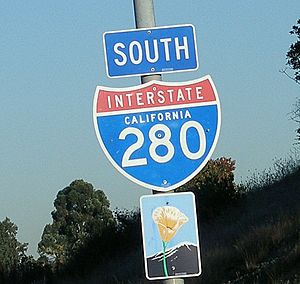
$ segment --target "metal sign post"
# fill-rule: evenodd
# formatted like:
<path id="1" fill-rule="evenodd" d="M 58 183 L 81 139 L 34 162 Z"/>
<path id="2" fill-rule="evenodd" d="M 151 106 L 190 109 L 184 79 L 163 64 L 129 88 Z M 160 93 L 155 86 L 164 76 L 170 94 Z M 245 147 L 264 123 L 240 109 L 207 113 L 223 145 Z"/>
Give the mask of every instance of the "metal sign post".
<path id="1" fill-rule="evenodd" d="M 155 27 L 156 23 L 155 22 L 154 8 L 153 4 L 153 0 L 133 0 L 134 7 L 134 11 L 136 26 L 136 28 L 140 28 Z M 162 76 L 158 74 L 152 74 L 154 75 L 149 75 L 141 76 L 141 83 L 145 83 L 149 82 L 153 80 L 161 81 L 162 80 Z M 184 279 L 182 279 L 176 278 L 178 279 L 173 279 L 165 280 L 161 283 L 170 284 L 184 284 Z"/>
<path id="2" fill-rule="evenodd" d="M 104 51 L 107 75 L 111 78 L 134 76 L 140 76 L 142 85 L 123 88 L 113 88 L 102 86 L 97 86 L 94 97 L 93 110 L 94 127 L 100 146 L 111 163 L 118 171 L 133 182 L 151 190 L 154 195 L 141 198 L 141 213 L 146 277 L 150 280 L 160 280 L 165 284 L 184 284 L 184 277 L 200 276 L 201 271 L 200 250 L 194 197 L 190 199 L 190 193 L 174 193 L 174 190 L 192 179 L 205 165 L 211 157 L 218 139 L 221 122 L 220 102 L 214 83 L 209 75 L 195 80 L 184 82 L 163 82 L 161 73 L 166 73 L 196 70 L 199 66 L 198 61 L 195 28 L 191 24 L 157 27 L 155 23 L 153 0 L 133 0 L 136 29 L 107 32 L 103 34 Z M 177 233 L 182 224 L 186 224 L 184 229 Z"/>
<path id="3" fill-rule="evenodd" d="M 135 19 L 136 27 L 137 29 L 142 28 L 148 28 L 155 27 L 156 25 L 155 19 L 154 10 L 153 0 L 133 0 L 134 10 Z M 162 81 L 162 76 L 159 74 L 155 74 L 151 75 L 147 75 L 141 76 L 141 84 L 149 82 L 153 80 Z M 153 193 L 155 193 L 154 190 Z"/>
<path id="4" fill-rule="evenodd" d="M 136 27 L 137 29 L 142 28 L 149 28 L 154 27 L 156 26 L 155 19 L 154 11 L 153 0 L 133 0 L 134 8 L 135 19 Z M 146 83 L 153 80 L 161 81 L 162 79 L 161 75 L 157 74 L 152 74 L 154 75 L 147 75 L 141 76 L 141 83 Z"/>

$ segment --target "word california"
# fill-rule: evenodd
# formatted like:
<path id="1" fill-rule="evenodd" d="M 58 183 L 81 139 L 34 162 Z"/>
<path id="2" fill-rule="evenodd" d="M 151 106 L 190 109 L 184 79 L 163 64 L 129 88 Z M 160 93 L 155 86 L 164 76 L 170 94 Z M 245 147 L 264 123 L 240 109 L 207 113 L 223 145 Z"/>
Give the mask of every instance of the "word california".
<path id="1" fill-rule="evenodd" d="M 191 115 L 189 111 L 187 110 L 176 110 L 172 111 L 161 112 L 155 113 L 156 112 L 151 113 L 148 113 L 136 114 L 129 116 L 125 116 L 124 119 L 124 123 L 127 125 L 143 123 L 155 122 L 158 121 L 160 122 L 166 120 L 175 120 L 190 119 Z"/>

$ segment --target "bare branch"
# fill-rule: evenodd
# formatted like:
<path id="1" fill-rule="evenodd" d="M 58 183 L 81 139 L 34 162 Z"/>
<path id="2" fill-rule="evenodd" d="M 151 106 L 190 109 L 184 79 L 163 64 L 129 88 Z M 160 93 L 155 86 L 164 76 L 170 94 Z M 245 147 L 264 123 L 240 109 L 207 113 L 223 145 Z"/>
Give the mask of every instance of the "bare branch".
<path id="1" fill-rule="evenodd" d="M 295 82 L 300 85 L 300 81 L 298 80 L 297 80 L 287 73 L 287 71 L 285 71 L 289 68 L 287 68 L 279 70 L 279 72 L 285 74 L 287 77 Z"/>

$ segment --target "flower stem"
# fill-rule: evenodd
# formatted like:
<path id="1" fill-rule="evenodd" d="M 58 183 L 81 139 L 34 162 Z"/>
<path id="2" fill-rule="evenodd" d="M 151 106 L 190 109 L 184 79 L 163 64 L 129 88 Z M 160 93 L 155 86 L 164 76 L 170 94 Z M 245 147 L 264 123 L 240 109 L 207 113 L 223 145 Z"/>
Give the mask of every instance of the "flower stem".
<path id="1" fill-rule="evenodd" d="M 166 252 L 167 242 L 162 241 L 163 245 L 163 264 L 164 274 L 167 278 L 169 276 L 168 273 L 166 259 Z"/>

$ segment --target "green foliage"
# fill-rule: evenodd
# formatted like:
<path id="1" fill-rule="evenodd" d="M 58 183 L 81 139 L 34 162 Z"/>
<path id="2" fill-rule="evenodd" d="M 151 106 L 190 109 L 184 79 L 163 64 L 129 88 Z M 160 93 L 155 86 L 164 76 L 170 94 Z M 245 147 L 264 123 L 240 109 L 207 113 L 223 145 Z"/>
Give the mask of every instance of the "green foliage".
<path id="1" fill-rule="evenodd" d="M 36 260 L 31 256 L 26 256 L 22 258 L 22 260 L 21 265 L 20 265 L 18 273 L 16 273 L 14 278 L 14 283 L 18 283 L 22 284 L 29 283 L 27 284 L 38 283 L 50 283 L 47 281 L 50 281 L 52 275 L 51 268 L 50 264 L 46 261 L 43 260 L 43 258 L 38 258 L 40 259 Z M 39 280 L 40 282 L 36 281 Z"/>
<path id="2" fill-rule="evenodd" d="M 297 24 L 293 26 L 291 32 L 290 30 L 290 34 L 295 35 L 296 35 L 298 40 L 295 43 L 291 44 L 289 51 L 287 53 L 287 64 L 295 71 L 294 74 L 294 80 L 298 83 L 300 83 L 300 19 L 298 19 Z"/>
<path id="3" fill-rule="evenodd" d="M 20 243 L 17 239 L 17 233 L 18 229 L 16 225 L 11 222 L 9 218 L 7 218 L 0 223 L 0 283 L 2 284 L 6 283 L 23 284 L 32 283 L 37 280 L 46 278 L 49 279 L 51 278 L 51 271 L 49 265 L 44 263 L 39 260 L 37 261 L 31 256 L 27 256 L 25 253 L 27 249 L 27 243 Z"/>
<path id="4" fill-rule="evenodd" d="M 25 257 L 25 253 L 27 249 L 27 243 L 20 243 L 17 239 L 17 235 L 18 227 L 12 222 L 11 222 L 9 218 L 5 218 L 0 224 L 0 279 L 1 281 L 1 276 L 5 279 L 19 267 L 21 263 L 22 258 Z"/>
<path id="5" fill-rule="evenodd" d="M 293 76 L 290 76 L 286 71 L 282 71 L 290 78 L 293 79 L 296 83 L 300 84 L 300 19 L 298 19 L 297 24 L 293 26 L 291 31 L 290 32 L 291 35 L 295 35 L 297 36 L 297 40 L 295 43 L 291 44 L 290 48 L 286 55 L 287 59 L 287 63 L 294 72 Z M 300 142 L 300 99 L 298 98 L 295 105 L 293 110 L 291 113 L 291 117 L 297 124 L 298 122 L 298 127 L 296 130 L 296 139 L 299 144 Z"/>
<path id="6" fill-rule="evenodd" d="M 45 226 L 41 240 L 38 246 L 38 250 L 41 256 L 47 256 L 58 265 L 66 264 L 88 241 L 96 236 L 100 236 L 104 232 L 106 228 L 114 224 L 114 219 L 111 211 L 109 208 L 109 202 L 103 191 L 94 189 L 92 185 L 82 180 L 74 180 L 69 186 L 58 192 L 57 196 L 54 202 L 55 209 L 52 213 L 53 223 Z"/>
<path id="7" fill-rule="evenodd" d="M 112 263 L 118 259 L 123 258 L 133 251 L 139 251 L 142 256 L 142 240 L 140 216 L 139 210 L 122 210 L 116 209 L 114 215 L 116 222 L 112 225 L 106 228 L 101 235 L 97 235 L 85 242 L 84 246 L 79 249 L 63 268 L 63 271 L 60 271 L 64 277 L 87 277 L 94 270 L 98 270 L 103 268 L 104 274 L 111 278 L 110 272 L 104 269 L 108 262 Z M 103 277 L 101 277 L 101 283 L 111 283 L 109 280 L 105 281 Z M 132 271 L 131 262 L 127 264 L 129 271 Z M 127 277 L 128 273 L 127 273 L 123 277 Z M 122 267 L 126 266 L 122 263 Z"/>
<path id="8" fill-rule="evenodd" d="M 197 207 L 200 211 L 201 217 L 211 218 L 221 213 L 226 208 L 236 202 L 240 195 L 239 188 L 235 185 L 234 180 L 235 161 L 228 158 L 223 157 L 215 160 L 210 160 L 201 172 L 196 175 L 193 179 L 175 191 L 192 191 L 196 197 Z"/>
<path id="9" fill-rule="evenodd" d="M 296 138 L 297 144 L 300 144 L 300 98 L 297 98 L 296 103 L 294 105 L 292 112 L 290 113 L 291 117 L 292 120 L 297 123 L 299 127 L 297 128 L 296 133 Z"/>
<path id="10" fill-rule="evenodd" d="M 117 233 L 119 239 L 122 240 L 122 244 L 123 250 L 129 248 L 142 246 L 141 222 L 141 218 L 139 209 L 131 210 L 120 210 L 118 209 L 114 212 L 116 217 L 117 222 L 117 226 L 116 235 Z"/>

